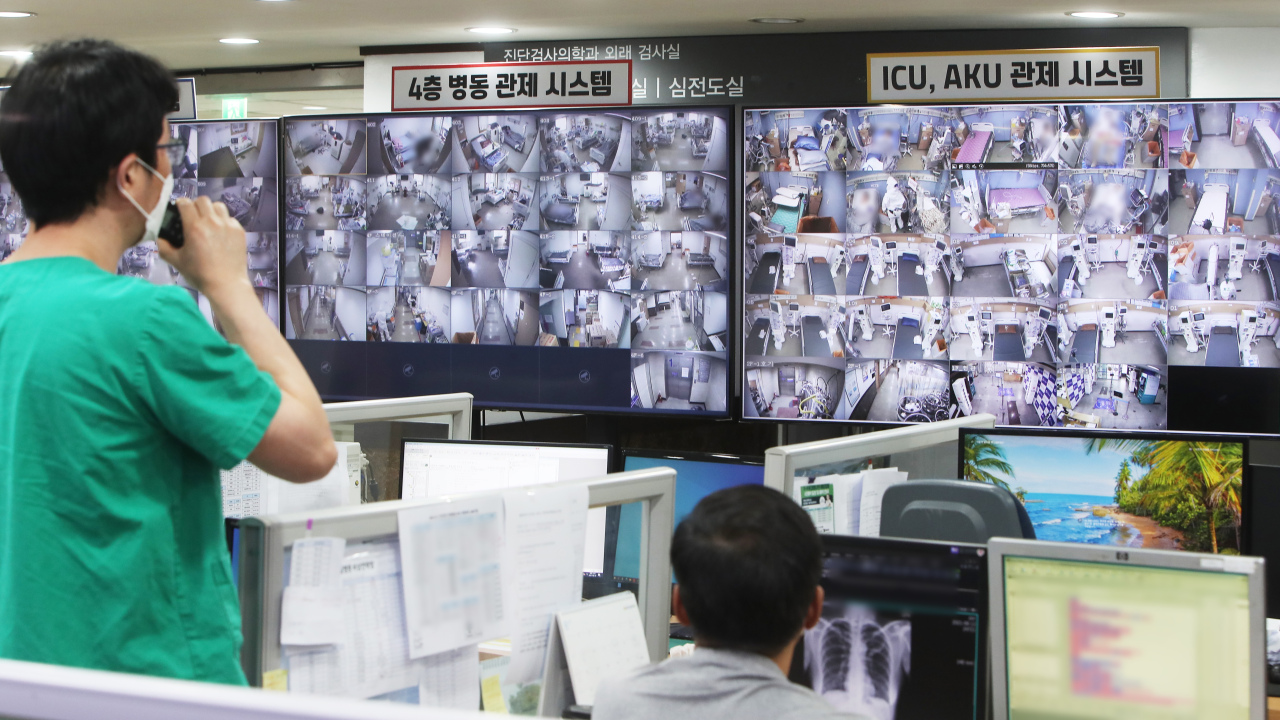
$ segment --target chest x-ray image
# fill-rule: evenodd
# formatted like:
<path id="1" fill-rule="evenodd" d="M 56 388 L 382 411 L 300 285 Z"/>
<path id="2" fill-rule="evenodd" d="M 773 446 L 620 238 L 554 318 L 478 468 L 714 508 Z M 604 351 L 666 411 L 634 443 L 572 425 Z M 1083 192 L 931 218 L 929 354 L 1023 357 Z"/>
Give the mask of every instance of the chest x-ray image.
<path id="1" fill-rule="evenodd" d="M 903 613 L 881 612 L 861 604 L 828 605 L 819 624 L 805 633 L 804 662 L 812 681 L 813 689 L 839 710 L 862 715 L 875 720 L 893 720 L 900 692 L 911 671 L 911 620 Z"/>

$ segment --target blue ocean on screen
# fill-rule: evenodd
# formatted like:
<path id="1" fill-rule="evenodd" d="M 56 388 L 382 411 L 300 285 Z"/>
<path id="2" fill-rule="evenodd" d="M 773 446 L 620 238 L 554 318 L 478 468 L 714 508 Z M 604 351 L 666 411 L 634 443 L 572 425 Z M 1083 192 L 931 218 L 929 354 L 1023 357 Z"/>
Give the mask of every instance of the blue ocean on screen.
<path id="1" fill-rule="evenodd" d="M 1093 511 L 1095 506 L 1114 506 L 1114 498 L 1109 496 L 1037 493 L 1027 493 L 1025 506 L 1035 529 L 1037 540 L 1142 547 L 1142 535 L 1133 528 L 1120 522 L 1110 516 L 1096 516 Z"/>

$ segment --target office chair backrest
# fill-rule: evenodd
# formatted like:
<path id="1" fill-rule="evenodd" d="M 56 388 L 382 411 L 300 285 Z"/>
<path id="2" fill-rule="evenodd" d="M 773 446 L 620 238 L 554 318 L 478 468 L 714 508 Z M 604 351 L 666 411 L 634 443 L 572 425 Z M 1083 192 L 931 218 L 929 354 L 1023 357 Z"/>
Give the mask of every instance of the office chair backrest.
<path id="1" fill-rule="evenodd" d="M 992 537 L 1035 539 L 1035 531 L 1024 506 L 1010 491 L 993 485 L 959 480 L 914 480 L 887 488 L 883 494 L 880 535 L 886 537 L 954 542 L 985 543 Z"/>

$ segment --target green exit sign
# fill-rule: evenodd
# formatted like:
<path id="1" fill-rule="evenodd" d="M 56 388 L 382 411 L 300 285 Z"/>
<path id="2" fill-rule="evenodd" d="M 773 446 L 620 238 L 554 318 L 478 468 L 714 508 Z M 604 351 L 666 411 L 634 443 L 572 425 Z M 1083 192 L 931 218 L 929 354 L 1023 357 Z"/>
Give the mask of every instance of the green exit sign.
<path id="1" fill-rule="evenodd" d="M 248 97 L 244 98 L 226 98 L 222 99 L 222 117 L 225 119 L 244 119 L 248 117 Z"/>

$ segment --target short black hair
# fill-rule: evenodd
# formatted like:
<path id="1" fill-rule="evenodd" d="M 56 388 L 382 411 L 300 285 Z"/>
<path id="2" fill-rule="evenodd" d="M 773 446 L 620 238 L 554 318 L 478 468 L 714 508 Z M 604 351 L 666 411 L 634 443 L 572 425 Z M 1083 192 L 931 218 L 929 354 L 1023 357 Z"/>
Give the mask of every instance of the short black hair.
<path id="1" fill-rule="evenodd" d="M 111 168 L 133 152 L 154 169 L 161 125 L 179 99 L 173 75 L 155 59 L 105 40 L 83 39 L 57 42 L 40 47 L 22 67 L 0 103 L 0 160 L 29 218 L 37 227 L 74 221 L 99 201 Z"/>
<path id="2" fill-rule="evenodd" d="M 671 560 L 682 600 L 697 641 L 707 646 L 774 655 L 799 635 L 822 575 L 822 542 L 810 518 L 797 504 L 776 490 L 752 484 L 723 489 L 705 497 L 677 527 L 671 550 Z"/>

